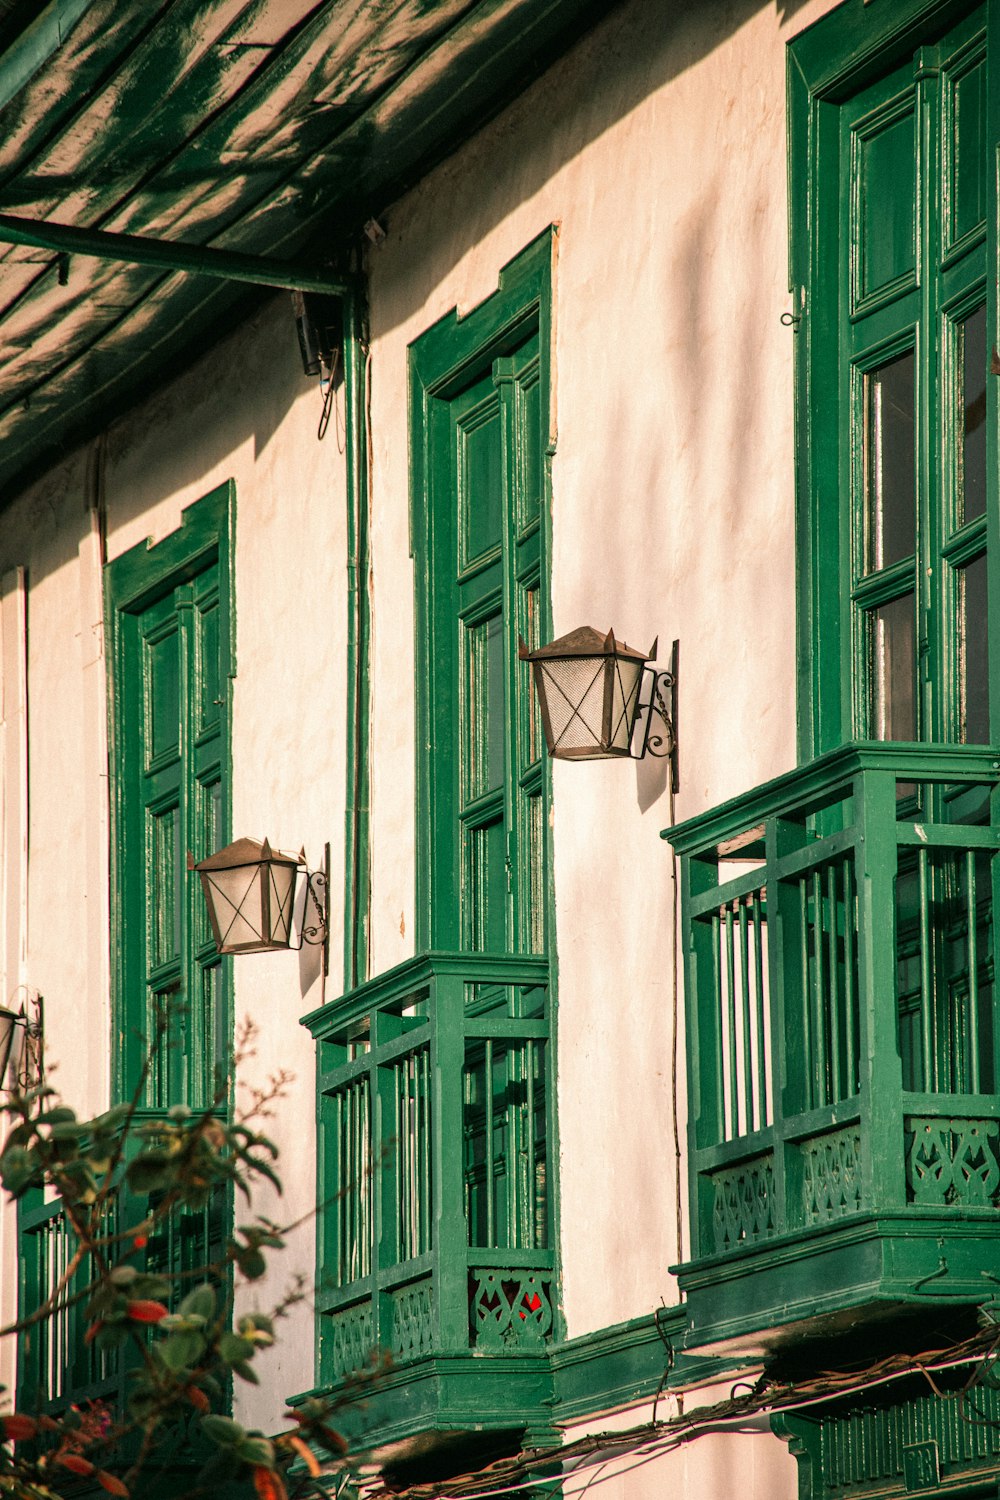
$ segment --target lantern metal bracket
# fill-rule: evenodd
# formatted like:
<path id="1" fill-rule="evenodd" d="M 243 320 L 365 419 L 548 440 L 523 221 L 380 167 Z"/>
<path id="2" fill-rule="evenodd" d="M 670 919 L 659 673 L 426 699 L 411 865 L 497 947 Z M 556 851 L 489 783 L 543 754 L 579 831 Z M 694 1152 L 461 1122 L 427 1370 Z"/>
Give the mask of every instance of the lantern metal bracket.
<path id="1" fill-rule="evenodd" d="M 675 794 L 679 789 L 679 764 L 677 742 L 677 693 L 679 658 L 679 640 L 673 641 L 669 668 L 658 670 L 655 666 L 647 665 L 643 670 L 644 681 L 650 679 L 647 693 L 640 692 L 640 702 L 636 711 L 632 744 L 630 754 L 633 759 L 642 759 L 648 753 L 658 758 L 668 758 L 671 763 L 671 787 Z M 661 727 L 656 733 L 652 732 L 654 714 L 659 719 Z"/>
<path id="2" fill-rule="evenodd" d="M 324 856 L 322 868 L 311 872 L 306 862 L 304 848 L 299 856 L 306 878 L 306 891 L 300 927 L 300 939 L 298 944 L 290 944 L 297 952 L 305 945 L 323 947 L 323 974 L 329 973 L 329 895 L 330 845 L 328 841 L 324 847 Z M 316 916 L 312 922 L 307 921 L 310 901 Z"/>

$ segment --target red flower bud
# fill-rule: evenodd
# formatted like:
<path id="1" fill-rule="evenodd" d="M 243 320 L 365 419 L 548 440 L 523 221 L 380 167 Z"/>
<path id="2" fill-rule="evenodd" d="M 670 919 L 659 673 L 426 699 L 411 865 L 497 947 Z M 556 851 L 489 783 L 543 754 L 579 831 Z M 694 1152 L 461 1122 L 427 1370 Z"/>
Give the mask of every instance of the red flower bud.
<path id="1" fill-rule="evenodd" d="M 168 1313 L 167 1307 L 159 1301 L 139 1299 L 128 1302 L 126 1308 L 127 1316 L 133 1320 L 144 1323 L 155 1324 L 162 1320 Z"/>
<path id="2" fill-rule="evenodd" d="M 95 1466 L 80 1454 L 70 1452 L 56 1455 L 56 1461 L 71 1472 L 83 1477 L 90 1477 L 95 1471 Z"/>
<path id="3" fill-rule="evenodd" d="M 98 1469 L 95 1474 L 99 1483 L 105 1491 L 114 1496 L 127 1500 L 130 1493 L 126 1485 L 120 1479 L 106 1471 Z"/>
<path id="4" fill-rule="evenodd" d="M 254 1488 L 260 1500 L 287 1500 L 287 1492 L 280 1475 L 276 1472 L 261 1465 L 254 1465 L 252 1471 Z"/>
<path id="5" fill-rule="evenodd" d="M 31 1417 L 24 1414 L 14 1413 L 0 1418 L 0 1424 L 3 1428 L 7 1440 L 16 1442 L 26 1440 L 35 1436 L 38 1429 L 36 1421 Z"/>

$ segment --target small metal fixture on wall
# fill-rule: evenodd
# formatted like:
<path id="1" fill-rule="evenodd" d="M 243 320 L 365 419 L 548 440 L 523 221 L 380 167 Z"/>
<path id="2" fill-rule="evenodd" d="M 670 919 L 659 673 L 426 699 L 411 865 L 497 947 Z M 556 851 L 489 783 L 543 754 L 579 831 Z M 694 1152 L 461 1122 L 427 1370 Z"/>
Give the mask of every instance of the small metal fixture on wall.
<path id="1" fill-rule="evenodd" d="M 44 1002 L 41 994 L 29 992 L 18 1011 L 0 1006 L 0 1092 L 25 1090 L 41 1082 L 43 1073 Z"/>
<path id="2" fill-rule="evenodd" d="M 324 973 L 328 967 L 328 916 L 329 844 L 325 848 L 323 868 L 309 872 L 303 848 L 297 856 L 273 850 L 266 838 L 261 842 L 243 837 L 197 863 L 189 853 L 187 866 L 199 874 L 218 953 L 233 954 L 302 949 L 303 944 L 323 947 Z M 307 887 L 298 944 L 292 942 L 294 906 L 299 869 L 305 872 Z"/>
<path id="3" fill-rule="evenodd" d="M 677 685 L 679 642 L 673 642 L 669 669 L 655 668 L 657 640 L 646 654 L 616 640 L 612 629 L 605 633 L 583 626 L 531 652 L 521 640 L 518 656 L 531 663 L 548 751 L 551 757 L 574 760 L 613 758 L 642 759 L 647 753 L 670 759 L 673 791 L 678 791 L 677 720 Z M 653 733 L 653 715 L 662 727 Z"/>

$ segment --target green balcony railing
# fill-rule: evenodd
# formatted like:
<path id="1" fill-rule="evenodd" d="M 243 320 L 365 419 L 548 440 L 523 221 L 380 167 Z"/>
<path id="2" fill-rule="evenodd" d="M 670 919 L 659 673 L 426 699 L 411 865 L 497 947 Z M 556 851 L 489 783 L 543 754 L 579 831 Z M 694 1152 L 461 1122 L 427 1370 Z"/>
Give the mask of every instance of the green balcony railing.
<path id="1" fill-rule="evenodd" d="M 542 958 L 428 953 L 349 993 L 305 1019 L 318 1045 L 319 1144 L 321 1196 L 318 1267 L 319 1379 L 326 1385 L 367 1364 L 374 1351 L 388 1351 L 397 1367 L 426 1356 L 541 1351 L 553 1328 L 553 1301 L 549 1156 L 551 1095 L 548 963 Z"/>
<path id="2" fill-rule="evenodd" d="M 682 861 L 690 1125 L 691 1258 L 678 1272 L 690 1301 L 692 1342 L 749 1342 L 803 1319 L 871 1305 L 927 1299 L 980 1300 L 994 1290 L 982 1276 L 982 1237 L 994 1233 L 1000 1194 L 1000 1030 L 994 1019 L 1000 832 L 999 761 L 987 751 L 965 747 L 859 744 L 843 748 L 669 832 Z"/>

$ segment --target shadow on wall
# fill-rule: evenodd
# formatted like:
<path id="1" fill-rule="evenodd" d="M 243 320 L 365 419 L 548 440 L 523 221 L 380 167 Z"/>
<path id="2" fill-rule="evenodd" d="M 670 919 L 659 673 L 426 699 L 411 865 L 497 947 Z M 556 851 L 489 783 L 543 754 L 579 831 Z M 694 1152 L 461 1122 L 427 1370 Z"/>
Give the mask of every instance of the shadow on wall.
<path id="1" fill-rule="evenodd" d="M 511 138 L 518 136 L 515 184 L 520 201 L 526 201 L 591 144 L 650 97 L 712 53 L 756 15 L 771 11 L 782 25 L 790 21 L 810 0 L 702 0 L 694 6 L 687 0 L 625 0 L 590 31 L 513 105 L 514 119 L 500 115 L 477 139 L 489 181 L 509 162 Z M 383 296 L 372 310 L 372 337 L 382 337 L 420 311 L 445 273 L 497 227 L 497 197 L 481 190 L 474 169 L 448 185 L 456 190 L 445 216 L 435 211 L 441 196 L 440 174 L 450 172 L 448 160 L 413 190 L 412 199 L 418 206 L 423 192 L 429 192 L 438 255 L 400 256 L 379 280 Z M 393 235 L 392 208 L 379 209 Z M 422 220 L 413 244 L 420 243 L 426 229 Z M 403 223 L 402 240 L 412 226 Z"/>

